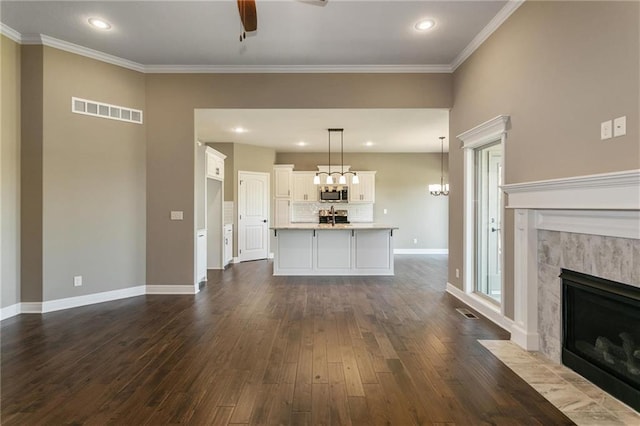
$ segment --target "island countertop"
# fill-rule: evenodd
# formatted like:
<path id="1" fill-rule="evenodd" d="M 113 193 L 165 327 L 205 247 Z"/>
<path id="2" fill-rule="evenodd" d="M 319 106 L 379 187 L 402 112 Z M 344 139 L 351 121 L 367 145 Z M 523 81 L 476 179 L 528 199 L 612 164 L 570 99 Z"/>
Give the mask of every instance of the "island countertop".
<path id="1" fill-rule="evenodd" d="M 332 224 L 306 223 L 291 223 L 286 225 L 276 226 L 271 227 L 272 230 L 368 230 L 366 229 L 377 230 L 387 229 L 394 230 L 399 229 L 398 227 L 386 224 L 372 223 L 352 223 L 346 224 L 342 223 L 333 225 Z"/>

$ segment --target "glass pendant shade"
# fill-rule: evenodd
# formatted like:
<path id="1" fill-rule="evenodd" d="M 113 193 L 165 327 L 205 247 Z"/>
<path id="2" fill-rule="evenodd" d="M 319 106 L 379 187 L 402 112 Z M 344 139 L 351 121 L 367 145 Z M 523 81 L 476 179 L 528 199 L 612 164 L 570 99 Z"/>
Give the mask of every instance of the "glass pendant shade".
<path id="1" fill-rule="evenodd" d="M 326 184 L 331 185 L 334 183 L 333 178 L 331 175 L 328 175 L 326 180 Z"/>
<path id="2" fill-rule="evenodd" d="M 352 178 L 352 184 L 359 184 L 359 176 L 358 178 L 357 174 L 354 174 Z"/>
<path id="3" fill-rule="evenodd" d="M 444 169 L 443 142 L 445 138 L 444 136 L 438 138 L 441 140 L 441 155 L 440 159 L 441 167 L 440 180 L 440 184 L 431 184 L 427 186 L 431 195 L 438 196 L 442 195 L 446 196 L 449 195 L 449 184 L 444 184 Z"/>
<path id="4" fill-rule="evenodd" d="M 342 174 L 339 178 L 338 183 L 342 185 L 346 184 L 346 177 L 343 175 Z"/>
<path id="5" fill-rule="evenodd" d="M 316 174 L 313 179 L 313 183 L 317 185 L 320 184 L 320 176 L 317 174 Z"/>

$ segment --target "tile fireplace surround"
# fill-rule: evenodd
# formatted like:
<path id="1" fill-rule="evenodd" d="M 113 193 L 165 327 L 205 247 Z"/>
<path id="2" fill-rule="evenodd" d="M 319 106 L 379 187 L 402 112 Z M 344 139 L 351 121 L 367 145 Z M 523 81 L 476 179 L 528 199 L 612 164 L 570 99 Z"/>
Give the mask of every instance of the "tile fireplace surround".
<path id="1" fill-rule="evenodd" d="M 530 351 L 539 351 L 552 361 L 561 363 L 561 281 L 558 277 L 561 267 L 640 287 L 640 170 L 628 171 L 508 185 L 502 186 L 508 197 L 507 208 L 515 209 L 514 264 L 514 319 L 511 332 L 513 342 Z"/>

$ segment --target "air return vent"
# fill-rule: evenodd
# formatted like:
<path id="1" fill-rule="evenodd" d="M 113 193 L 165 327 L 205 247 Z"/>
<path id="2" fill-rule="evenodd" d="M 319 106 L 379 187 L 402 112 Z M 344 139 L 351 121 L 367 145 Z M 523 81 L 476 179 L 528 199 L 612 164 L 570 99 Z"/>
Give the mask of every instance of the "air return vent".
<path id="1" fill-rule="evenodd" d="M 478 317 L 466 308 L 456 308 L 456 312 L 457 310 L 460 314 L 469 319 L 478 319 Z"/>
<path id="2" fill-rule="evenodd" d="M 75 97 L 72 97 L 72 112 L 87 115 L 104 118 L 140 124 L 143 122 L 143 112 L 140 110 L 119 106 L 104 103 Z"/>

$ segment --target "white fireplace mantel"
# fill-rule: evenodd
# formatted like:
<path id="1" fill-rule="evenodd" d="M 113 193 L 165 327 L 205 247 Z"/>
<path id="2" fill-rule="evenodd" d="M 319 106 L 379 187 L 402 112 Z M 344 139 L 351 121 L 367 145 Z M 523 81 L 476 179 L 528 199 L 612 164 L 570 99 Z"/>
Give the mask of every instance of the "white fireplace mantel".
<path id="1" fill-rule="evenodd" d="M 514 319 L 511 332 L 511 339 L 526 350 L 538 351 L 539 346 L 538 323 L 538 230 L 545 230 L 640 239 L 640 169 L 619 172 L 505 185 L 501 188 L 509 195 L 505 208 L 515 209 L 514 256 Z"/>

